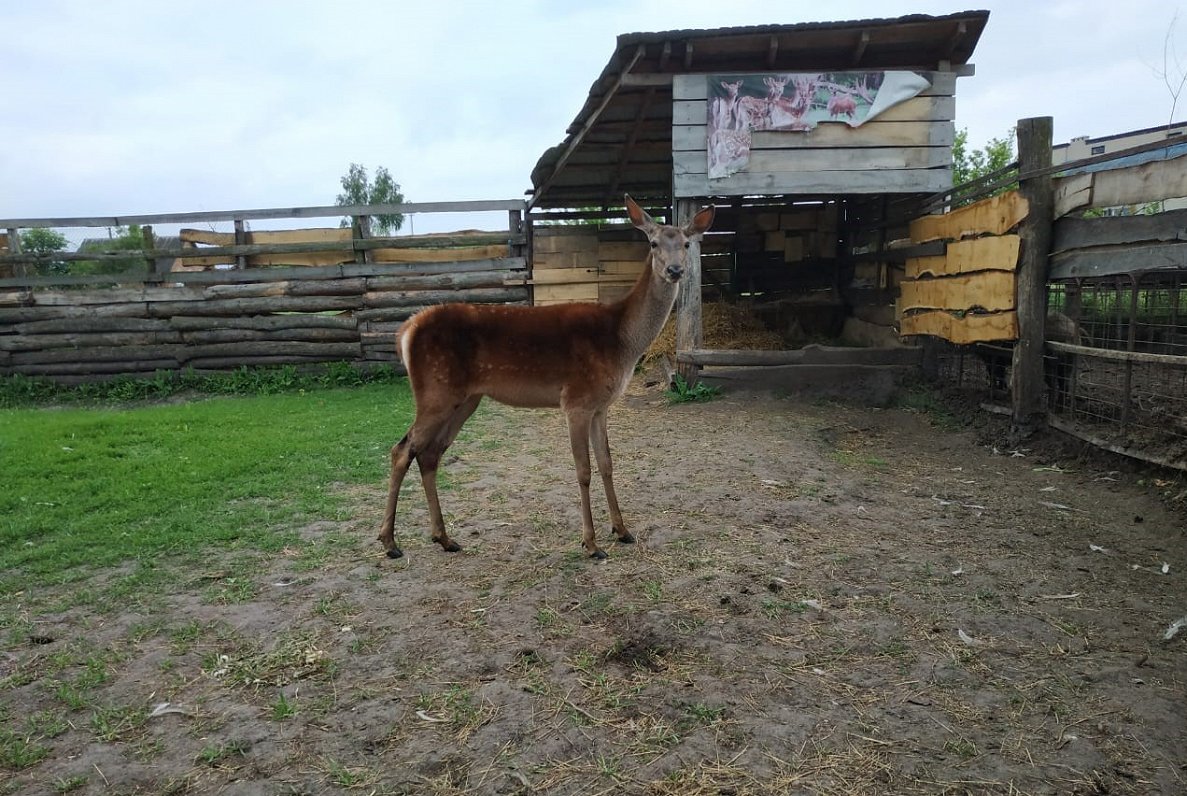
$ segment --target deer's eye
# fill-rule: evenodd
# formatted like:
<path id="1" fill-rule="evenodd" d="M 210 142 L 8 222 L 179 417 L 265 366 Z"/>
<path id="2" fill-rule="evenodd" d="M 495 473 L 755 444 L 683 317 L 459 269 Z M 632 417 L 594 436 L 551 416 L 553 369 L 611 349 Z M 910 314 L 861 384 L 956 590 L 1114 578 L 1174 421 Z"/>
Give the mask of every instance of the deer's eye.
<path id="1" fill-rule="evenodd" d="M 650 242 L 651 248 L 655 249 L 658 248 L 658 242 L 654 240 Z"/>
<path id="2" fill-rule="evenodd" d="M 691 248 L 690 247 L 690 242 L 687 242 L 687 240 L 684 244 L 684 248 L 687 249 Z"/>

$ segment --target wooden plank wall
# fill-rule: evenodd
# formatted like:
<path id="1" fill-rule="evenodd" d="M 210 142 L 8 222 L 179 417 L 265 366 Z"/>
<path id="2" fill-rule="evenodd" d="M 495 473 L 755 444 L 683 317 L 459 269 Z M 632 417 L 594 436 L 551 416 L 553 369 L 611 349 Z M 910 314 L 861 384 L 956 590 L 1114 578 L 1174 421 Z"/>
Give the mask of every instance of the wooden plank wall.
<path id="1" fill-rule="evenodd" d="M 307 364 L 334 361 L 397 363 L 394 334 L 402 321 L 426 306 L 452 301 L 527 304 L 526 260 L 520 256 L 433 263 L 378 263 L 170 273 L 172 283 L 97 289 L 0 289 L 0 374 L 43 376 L 64 382 L 191 368 L 198 371 L 231 369 L 244 365 Z"/>
<path id="2" fill-rule="evenodd" d="M 641 234 L 630 226 L 598 228 L 587 226 L 536 226 L 534 230 L 532 281 L 534 288 L 534 304 L 539 306 L 576 301 L 608 303 L 624 297 L 639 277 L 648 253 L 648 244 Z"/>
<path id="3" fill-rule="evenodd" d="M 1011 232 L 1026 216 L 1027 204 L 1016 190 L 940 215 L 925 216 L 910 223 L 910 236 L 913 246 L 941 240 L 946 243 L 944 255 L 908 258 L 899 301 L 901 335 L 933 335 L 958 344 L 1017 339 L 1016 278 L 1020 244 L 1019 236 Z"/>
<path id="4" fill-rule="evenodd" d="M 707 175 L 707 75 L 676 75 L 673 84 L 673 165 L 676 197 L 695 197 L 758 194 L 799 194 L 933 193 L 952 187 L 951 145 L 954 139 L 956 73 L 950 72 L 922 72 L 932 83 L 932 87 L 916 97 L 891 108 L 856 129 L 839 122 L 822 123 L 810 132 L 763 131 L 754 133 L 749 167 L 727 178 L 710 180 Z"/>

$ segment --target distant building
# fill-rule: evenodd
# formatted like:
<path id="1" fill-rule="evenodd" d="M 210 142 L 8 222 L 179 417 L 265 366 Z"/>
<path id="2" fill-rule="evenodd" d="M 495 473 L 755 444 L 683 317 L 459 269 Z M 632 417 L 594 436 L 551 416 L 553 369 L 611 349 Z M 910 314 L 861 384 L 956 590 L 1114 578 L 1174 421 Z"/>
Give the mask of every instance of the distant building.
<path id="1" fill-rule="evenodd" d="M 1167 139 L 1182 137 L 1187 141 L 1187 121 L 1173 124 L 1142 129 L 1095 138 L 1084 136 L 1073 138 L 1070 142 L 1053 146 L 1053 164 L 1057 165 L 1072 161 L 1127 149 L 1144 144 Z"/>

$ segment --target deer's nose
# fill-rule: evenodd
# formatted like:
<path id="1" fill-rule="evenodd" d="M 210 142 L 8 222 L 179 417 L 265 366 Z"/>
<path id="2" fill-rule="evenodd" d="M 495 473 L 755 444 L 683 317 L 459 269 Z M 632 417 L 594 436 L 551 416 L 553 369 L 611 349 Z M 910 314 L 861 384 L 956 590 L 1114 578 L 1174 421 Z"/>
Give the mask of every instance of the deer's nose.
<path id="1" fill-rule="evenodd" d="M 665 270 L 666 274 L 669 279 L 674 282 L 680 279 L 684 272 L 684 266 L 677 264 L 669 264 Z"/>

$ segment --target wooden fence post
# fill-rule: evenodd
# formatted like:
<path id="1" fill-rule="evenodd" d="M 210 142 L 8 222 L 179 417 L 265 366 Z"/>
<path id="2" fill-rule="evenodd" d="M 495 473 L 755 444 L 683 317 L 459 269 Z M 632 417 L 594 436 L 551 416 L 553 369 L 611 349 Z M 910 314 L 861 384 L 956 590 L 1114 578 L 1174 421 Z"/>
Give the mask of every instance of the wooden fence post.
<path id="1" fill-rule="evenodd" d="M 1021 250 L 1017 274 L 1017 310 L 1019 337 L 1013 352 L 1011 402 L 1011 439 L 1023 439 L 1040 429 L 1045 421 L 1043 398 L 1044 382 L 1043 357 L 1044 350 L 1048 259 L 1051 247 L 1054 204 L 1052 178 L 1050 173 L 1035 175 L 1051 166 L 1053 117 L 1037 117 L 1019 120 L 1017 127 L 1019 154 L 1020 193 L 1028 202 L 1028 215 L 1020 226 Z"/>
<path id="2" fill-rule="evenodd" d="M 701 348 L 703 343 L 702 305 L 701 249 L 699 241 L 692 241 L 689 248 L 688 267 L 684 277 L 680 280 L 676 306 L 676 353 Z M 698 209 L 695 200 L 683 199 L 677 200 L 674 225 L 683 226 L 690 222 Z M 695 364 L 677 364 L 677 371 L 689 386 L 695 385 L 699 378 L 700 366 Z"/>
<path id="3" fill-rule="evenodd" d="M 8 253 L 13 255 L 21 253 L 22 249 L 19 234 L 19 229 L 11 227 L 7 229 L 8 243 Z M 21 262 L 16 264 L 13 270 L 15 276 L 22 277 L 28 276 L 29 272 L 28 262 Z"/>
<path id="4" fill-rule="evenodd" d="M 353 217 L 352 224 L 352 237 L 355 242 L 366 240 L 371 238 L 370 215 L 361 215 Z M 373 261 L 373 252 L 369 249 L 360 249 L 356 248 L 355 259 L 358 264 L 369 263 Z"/>
<path id="5" fill-rule="evenodd" d="M 233 219 L 234 239 L 234 245 L 239 246 L 246 245 L 246 236 L 244 223 L 243 219 Z M 244 255 L 237 255 L 235 267 L 238 271 L 247 269 L 247 257 Z"/>
<path id="6" fill-rule="evenodd" d="M 157 248 L 156 240 L 152 226 L 148 225 L 141 225 L 141 232 L 142 239 L 141 246 L 146 255 L 153 250 Z M 147 275 L 145 279 L 147 284 L 155 284 L 160 281 L 157 277 L 159 260 L 146 256 L 145 260 Z"/>

